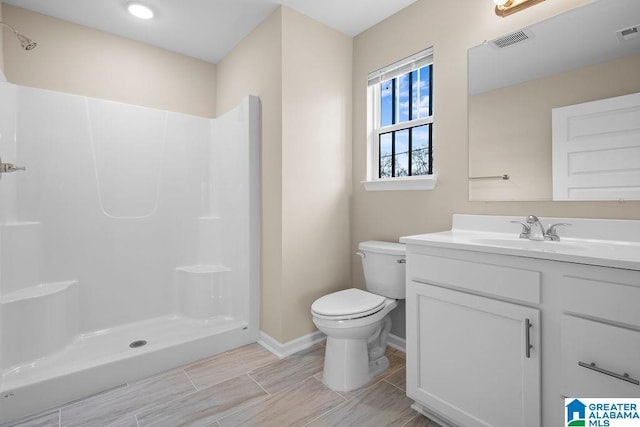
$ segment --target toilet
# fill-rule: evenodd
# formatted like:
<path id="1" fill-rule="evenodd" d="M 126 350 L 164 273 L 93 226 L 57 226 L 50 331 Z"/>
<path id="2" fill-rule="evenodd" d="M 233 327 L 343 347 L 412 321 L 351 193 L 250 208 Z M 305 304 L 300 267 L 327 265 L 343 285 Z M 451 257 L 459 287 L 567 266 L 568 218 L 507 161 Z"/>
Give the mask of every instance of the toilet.
<path id="1" fill-rule="evenodd" d="M 327 336 L 323 375 L 323 384 L 336 391 L 348 391 L 360 388 L 389 367 L 389 362 L 385 354 L 388 334 L 391 328 L 390 312 L 398 305 L 398 299 L 405 299 L 405 244 L 380 241 L 367 241 L 359 244 L 359 253 L 362 261 L 367 291 L 354 288 L 340 291 L 326 295 L 318 299 L 312 304 L 311 310 L 314 325 Z"/>

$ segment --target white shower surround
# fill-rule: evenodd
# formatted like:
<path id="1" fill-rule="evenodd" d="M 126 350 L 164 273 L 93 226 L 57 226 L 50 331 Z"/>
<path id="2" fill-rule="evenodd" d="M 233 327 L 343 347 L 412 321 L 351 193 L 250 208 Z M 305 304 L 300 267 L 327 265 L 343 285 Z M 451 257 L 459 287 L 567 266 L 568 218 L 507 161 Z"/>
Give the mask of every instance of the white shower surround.
<path id="1" fill-rule="evenodd" d="M 0 187 L 0 424 L 257 340 L 258 335 L 259 249 L 259 99 L 249 96 L 235 109 L 216 120 L 16 85 L 0 81 L 0 155 L 4 161 L 26 166 L 26 171 L 2 175 Z M 146 340 L 149 344 L 135 349 L 128 346 L 134 340 Z"/>

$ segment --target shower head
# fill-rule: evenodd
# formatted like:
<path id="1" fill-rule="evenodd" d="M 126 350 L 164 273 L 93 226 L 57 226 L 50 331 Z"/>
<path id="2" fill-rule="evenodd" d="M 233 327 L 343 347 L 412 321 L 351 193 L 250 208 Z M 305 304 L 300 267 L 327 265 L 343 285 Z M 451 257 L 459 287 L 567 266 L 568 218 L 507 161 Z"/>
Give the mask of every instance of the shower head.
<path id="1" fill-rule="evenodd" d="M 37 46 L 37 43 L 28 37 L 20 33 L 14 28 L 10 25 L 0 21 L 0 24 L 5 26 L 11 30 L 20 42 L 22 48 L 27 51 L 32 50 Z"/>
<path id="2" fill-rule="evenodd" d="M 16 36 L 20 42 L 23 49 L 28 51 L 33 49 L 37 46 L 37 42 L 36 42 L 29 38 L 17 32 L 16 31 Z"/>

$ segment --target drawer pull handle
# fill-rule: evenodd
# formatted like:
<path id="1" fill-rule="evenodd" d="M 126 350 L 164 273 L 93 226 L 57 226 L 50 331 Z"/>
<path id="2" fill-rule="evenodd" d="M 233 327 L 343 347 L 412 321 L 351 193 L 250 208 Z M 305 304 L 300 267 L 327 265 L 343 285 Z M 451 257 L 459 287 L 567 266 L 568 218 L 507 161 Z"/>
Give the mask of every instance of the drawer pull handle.
<path id="1" fill-rule="evenodd" d="M 587 363 L 579 361 L 578 364 L 581 367 L 589 369 L 619 379 L 623 381 L 629 382 L 636 385 L 640 385 L 640 381 L 636 379 L 630 377 L 628 373 L 625 373 L 621 375 L 611 371 L 598 367 L 597 367 L 595 363 Z"/>
<path id="2" fill-rule="evenodd" d="M 531 348 L 532 350 L 533 346 L 531 343 L 530 330 L 532 326 L 531 320 L 527 318 L 526 320 L 525 318 L 525 352 L 526 358 L 530 358 L 531 356 Z"/>

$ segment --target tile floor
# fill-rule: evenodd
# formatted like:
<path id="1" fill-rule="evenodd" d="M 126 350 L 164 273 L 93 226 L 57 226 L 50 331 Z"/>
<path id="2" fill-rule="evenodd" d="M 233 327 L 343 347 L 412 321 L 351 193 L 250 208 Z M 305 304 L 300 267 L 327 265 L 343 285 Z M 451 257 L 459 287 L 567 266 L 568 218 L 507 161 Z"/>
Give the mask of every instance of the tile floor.
<path id="1" fill-rule="evenodd" d="M 241 426 L 365 426 L 380 427 L 385 426 L 438 427 L 436 423 L 418 414 L 410 408 L 412 402 L 405 394 L 405 360 L 403 352 L 389 348 L 387 354 L 391 365 L 388 370 L 362 389 L 341 393 L 328 389 L 321 381 L 324 347 L 319 345 L 280 360 L 257 344 L 251 344 L 174 370 L 99 394 L 13 425 L 23 427 L 109 426 L 114 427 L 177 426 L 209 426 L 218 427 Z"/>

